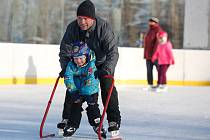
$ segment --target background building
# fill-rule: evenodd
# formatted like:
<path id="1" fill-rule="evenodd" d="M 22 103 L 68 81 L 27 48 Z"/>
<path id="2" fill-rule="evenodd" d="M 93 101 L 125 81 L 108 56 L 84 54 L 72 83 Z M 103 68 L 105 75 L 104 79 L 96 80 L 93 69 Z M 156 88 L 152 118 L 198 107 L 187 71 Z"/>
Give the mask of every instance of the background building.
<path id="1" fill-rule="evenodd" d="M 179 49 L 183 48 L 196 49 L 210 49 L 210 20 L 209 16 L 210 10 L 210 2 L 207 0 L 163 0 L 91 0 L 95 3 L 97 15 L 101 16 L 110 22 L 119 39 L 119 46 L 132 47 L 143 47 L 143 38 L 148 28 L 147 23 L 149 17 L 154 16 L 159 17 L 161 26 L 169 33 L 169 36 L 175 48 Z M 0 42 L 27 43 L 55 44 L 59 44 L 67 26 L 71 21 L 75 19 L 77 6 L 83 0 L 38 0 L 34 1 L 28 0 L 1 0 L 0 11 Z"/>

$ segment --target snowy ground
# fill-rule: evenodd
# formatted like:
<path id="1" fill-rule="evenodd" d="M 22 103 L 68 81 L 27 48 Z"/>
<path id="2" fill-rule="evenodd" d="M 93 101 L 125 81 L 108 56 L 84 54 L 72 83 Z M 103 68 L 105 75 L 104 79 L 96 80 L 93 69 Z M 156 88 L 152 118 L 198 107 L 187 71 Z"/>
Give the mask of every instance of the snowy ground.
<path id="1" fill-rule="evenodd" d="M 119 96 L 122 119 L 121 133 L 124 140 L 210 140 L 210 87 L 189 87 L 173 86 L 169 87 L 169 91 L 166 93 L 155 93 L 142 91 L 142 86 L 117 86 Z M 35 140 L 39 139 L 39 129 L 42 118 L 53 87 L 53 85 L 18 85 L 14 86 L 0 86 L 0 140 Z M 64 85 L 59 85 L 57 88 L 44 128 L 44 134 L 50 132 L 56 132 L 56 123 L 61 120 L 61 113 L 63 105 L 65 88 Z M 77 137 L 84 136 L 97 137 L 87 122 L 87 117 L 84 111 L 80 127 L 76 133 Z M 99 103 L 101 108 L 101 99 Z M 88 138 L 80 138 L 85 140 Z M 52 137 L 47 139 L 53 139 Z M 76 139 L 75 137 L 71 139 Z M 106 128 L 107 124 L 105 124 Z"/>

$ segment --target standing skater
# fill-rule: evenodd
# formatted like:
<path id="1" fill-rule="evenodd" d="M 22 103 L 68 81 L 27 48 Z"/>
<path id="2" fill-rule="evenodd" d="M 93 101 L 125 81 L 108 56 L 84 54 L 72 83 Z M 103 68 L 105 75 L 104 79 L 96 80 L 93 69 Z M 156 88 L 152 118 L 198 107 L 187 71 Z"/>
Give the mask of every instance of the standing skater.
<path id="1" fill-rule="evenodd" d="M 86 0 L 81 3 L 77 9 L 77 19 L 69 24 L 61 42 L 60 48 L 60 52 L 59 54 L 62 71 L 60 72 L 60 76 L 63 77 L 66 69 L 67 63 L 69 62 L 70 54 L 72 48 L 70 44 L 78 40 L 87 43 L 88 47 L 93 50 L 96 56 L 96 64 L 97 70 L 94 75 L 99 78 L 100 82 L 101 94 L 103 104 L 104 106 L 108 95 L 108 92 L 112 83 L 112 78 L 105 78 L 104 75 L 110 75 L 114 76 L 115 69 L 119 56 L 118 49 L 116 45 L 116 39 L 113 31 L 110 26 L 106 21 L 95 15 L 95 6 L 90 0 Z M 121 122 L 121 117 L 119 108 L 118 95 L 117 91 L 115 86 L 114 86 L 109 103 L 106 113 L 107 113 L 107 118 L 109 126 L 108 130 L 114 138 L 119 135 L 119 130 Z M 70 97 L 66 96 L 64 106 L 62 118 L 64 118 L 62 122 L 58 124 L 58 127 L 63 126 L 61 127 L 66 127 L 66 119 L 70 119 L 69 111 L 74 109 L 74 106 L 71 106 L 71 101 Z M 66 95 L 69 93 L 66 91 Z"/>
<path id="2" fill-rule="evenodd" d="M 152 62 L 156 62 L 154 61 L 158 60 L 158 85 L 156 89 L 154 89 L 158 92 L 165 91 L 167 91 L 167 85 L 166 87 L 167 81 L 166 73 L 168 69 L 171 64 L 174 64 L 174 57 L 172 51 L 172 47 L 173 49 L 171 42 L 169 41 L 167 33 L 163 31 L 162 31 L 157 34 L 158 43 L 157 48 L 153 56 L 152 57 Z"/>
<path id="3" fill-rule="evenodd" d="M 144 57 L 146 60 L 147 76 L 147 80 L 148 86 L 145 88 L 142 89 L 148 91 L 148 90 L 152 90 L 155 86 L 153 86 L 153 66 L 155 66 L 157 70 L 158 66 L 157 62 L 152 62 L 151 59 L 157 47 L 158 42 L 156 37 L 157 33 L 161 31 L 162 30 L 159 24 L 159 20 L 155 17 L 151 17 L 148 22 L 149 28 L 149 29 L 145 37 L 144 42 Z"/>

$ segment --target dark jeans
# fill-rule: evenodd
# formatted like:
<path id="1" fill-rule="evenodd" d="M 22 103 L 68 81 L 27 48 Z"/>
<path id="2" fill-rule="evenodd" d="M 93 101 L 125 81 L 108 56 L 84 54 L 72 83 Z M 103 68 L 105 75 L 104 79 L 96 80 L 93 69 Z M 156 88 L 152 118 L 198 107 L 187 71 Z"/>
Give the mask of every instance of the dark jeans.
<path id="1" fill-rule="evenodd" d="M 151 60 L 146 60 L 147 75 L 147 81 L 149 85 L 153 85 L 153 66 L 155 66 L 158 71 L 158 65 L 157 61 L 153 63 Z"/>
<path id="2" fill-rule="evenodd" d="M 108 122 L 112 122 L 113 121 L 118 123 L 120 127 L 121 121 L 121 117 L 119 108 L 118 93 L 115 86 L 114 85 L 112 92 L 109 102 L 109 104 L 106 112 L 107 114 L 107 118 Z M 102 79 L 98 79 L 100 80 L 101 94 L 103 104 L 104 106 L 108 95 L 109 90 L 112 83 L 112 79 L 110 78 L 100 78 Z"/>
<path id="3" fill-rule="evenodd" d="M 167 65 L 159 65 L 158 70 L 158 84 L 167 84 L 167 80 L 166 73 L 170 65 L 166 64 Z"/>

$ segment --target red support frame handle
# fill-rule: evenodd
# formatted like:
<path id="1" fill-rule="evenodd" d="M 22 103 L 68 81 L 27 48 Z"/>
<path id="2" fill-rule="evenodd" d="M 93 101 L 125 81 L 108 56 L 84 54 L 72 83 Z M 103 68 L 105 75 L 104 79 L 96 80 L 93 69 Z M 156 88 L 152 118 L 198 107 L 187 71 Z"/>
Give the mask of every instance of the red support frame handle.
<path id="1" fill-rule="evenodd" d="M 104 106 L 103 112 L 102 115 L 100 122 L 99 128 L 98 131 L 98 139 L 101 140 L 102 140 L 101 133 L 100 133 L 102 128 L 105 115 L 109 102 L 112 92 L 114 85 L 114 79 L 112 75 L 106 75 L 102 78 L 111 78 L 112 80 L 111 86 L 110 86 L 108 94 L 105 105 Z"/>
<path id="2" fill-rule="evenodd" d="M 59 83 L 60 75 L 59 78 L 58 76 L 54 85 L 54 87 L 49 100 L 48 103 L 47 107 L 46 108 L 42 121 L 40 127 L 40 133 L 39 131 L 40 138 L 43 138 L 52 137 L 56 135 L 54 134 L 43 135 L 43 129 L 46 119 L 48 112 L 50 108 L 51 104 L 55 91 L 57 87 L 58 81 Z"/>

